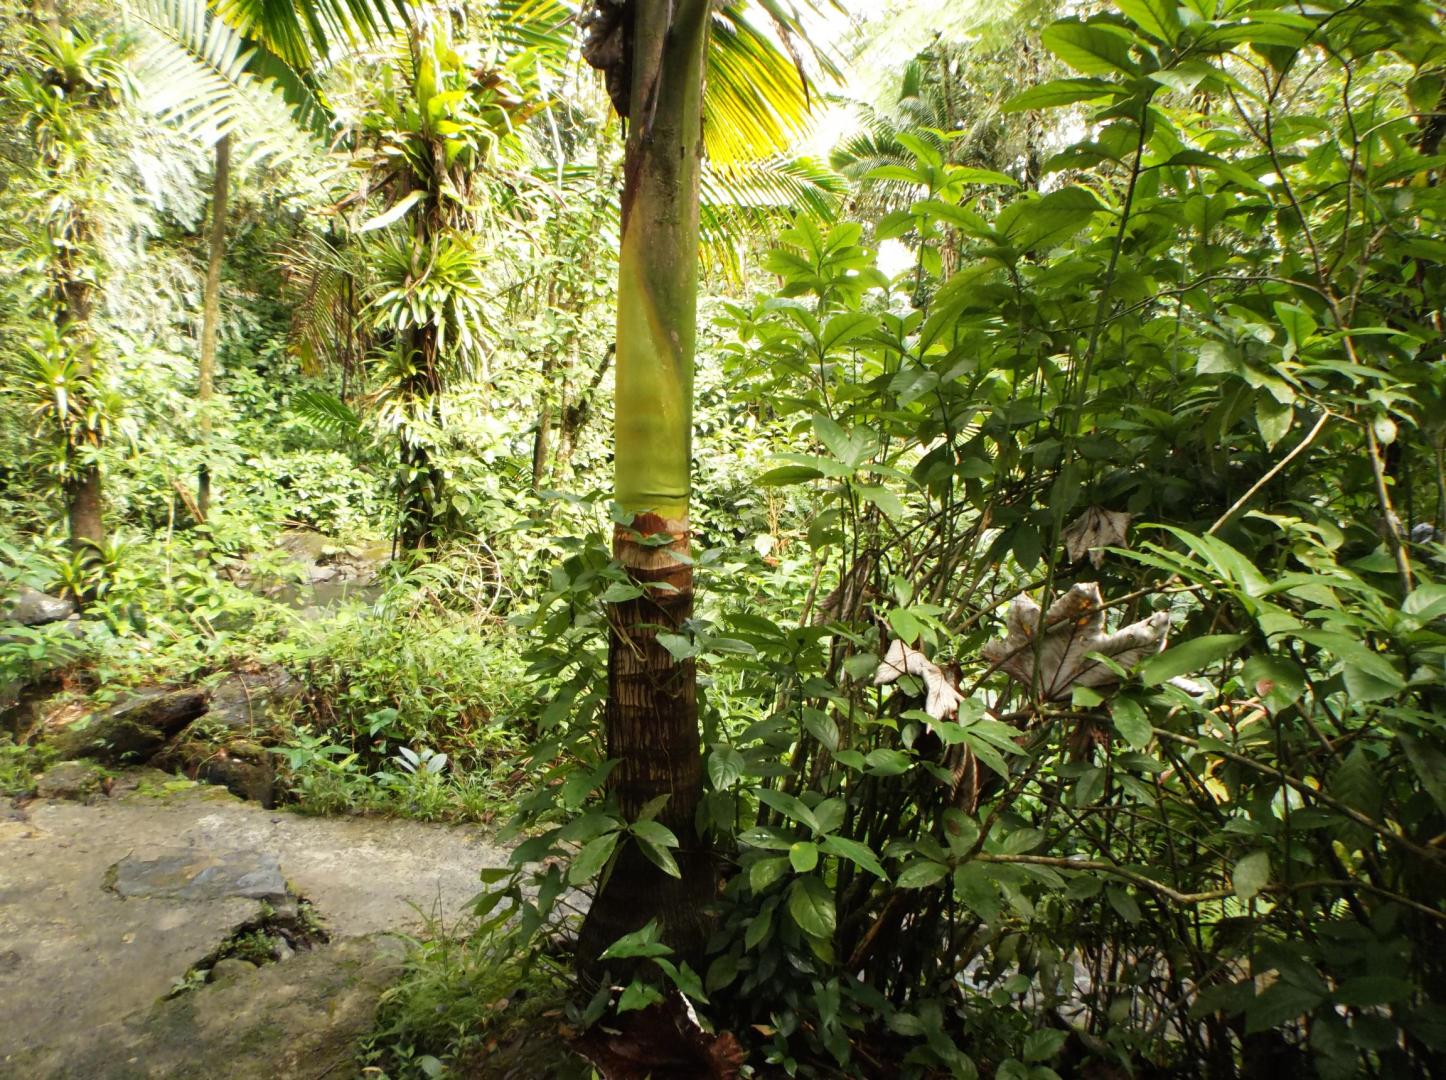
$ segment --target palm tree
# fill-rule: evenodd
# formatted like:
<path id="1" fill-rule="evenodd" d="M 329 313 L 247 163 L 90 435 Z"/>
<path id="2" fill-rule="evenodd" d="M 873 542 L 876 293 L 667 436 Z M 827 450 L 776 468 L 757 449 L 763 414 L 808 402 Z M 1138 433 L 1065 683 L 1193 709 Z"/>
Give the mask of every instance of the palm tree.
<path id="1" fill-rule="evenodd" d="M 676 658 L 659 640 L 659 635 L 686 633 L 694 602 L 689 525 L 692 393 L 698 272 L 699 196 L 705 133 L 727 153 L 732 140 L 746 141 L 745 107 L 732 95 L 708 109 L 704 75 L 719 70 L 724 88 L 737 88 L 730 48 L 746 37 L 752 47 L 763 40 L 734 8 L 717 19 L 721 49 L 708 47 L 715 24 L 710 0 L 598 0 L 585 55 L 605 71 L 614 105 L 629 121 L 621 211 L 615 376 L 615 500 L 630 522 L 614 529 L 613 555 L 643 591 L 614 607 L 609 647 L 606 754 L 619 762 L 608 781 L 622 814 L 631 821 L 666 799 L 656 819 L 677 837 L 676 874 L 655 864 L 641 845 L 624 845 L 589 910 L 581 931 L 577 959 L 586 970 L 614 940 L 657 918 L 665 941 L 683 956 L 701 956 L 707 933 L 705 906 L 715 891 L 715 868 L 693 822 L 703 788 L 694 660 Z M 787 62 L 767 67 L 769 79 L 751 83 L 758 96 L 740 95 L 750 108 L 774 119 L 776 135 L 795 117 L 778 107 L 804 107 L 805 90 Z M 768 3 L 769 12 L 786 30 L 793 16 Z M 722 114 L 720 122 L 704 127 L 708 111 Z M 763 50 L 754 59 L 783 56 Z"/>

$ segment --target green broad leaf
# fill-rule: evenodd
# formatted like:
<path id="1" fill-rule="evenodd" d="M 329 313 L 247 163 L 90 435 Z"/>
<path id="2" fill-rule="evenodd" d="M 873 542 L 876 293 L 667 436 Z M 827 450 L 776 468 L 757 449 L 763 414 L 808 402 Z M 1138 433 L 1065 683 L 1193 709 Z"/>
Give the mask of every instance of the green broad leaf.
<path id="1" fill-rule="evenodd" d="M 1412 623 L 1410 629 L 1415 629 L 1441 618 L 1446 618 L 1446 584 L 1438 583 L 1428 583 L 1417 586 L 1405 599 L 1401 608 L 1403 615 L 1409 616 Z"/>
<path id="2" fill-rule="evenodd" d="M 957 183 L 972 184 L 999 185 L 1019 188 L 1019 182 L 1011 176 L 994 170 L 962 165 L 949 165 L 947 169 L 950 180 Z"/>
<path id="3" fill-rule="evenodd" d="M 1218 74 L 1215 69 L 1206 64 L 1197 62 L 1188 62 L 1174 67 L 1153 72 L 1147 76 L 1150 80 L 1182 95 L 1190 96 L 1201 82 Z"/>
<path id="4" fill-rule="evenodd" d="M 1063 188 L 1037 199 L 1018 197 L 999 214 L 995 227 L 1013 246 L 1024 249 L 1041 245 L 1049 240 L 1060 239 L 1085 227 L 1095 213 L 1108 209 L 1091 190 L 1077 186 Z"/>
<path id="5" fill-rule="evenodd" d="M 1052 80 L 1032 87 L 1009 98 L 1000 108 L 1007 113 L 1051 108 L 1108 97 L 1122 96 L 1123 90 L 1119 85 L 1100 78 L 1071 78 Z"/>
<path id="6" fill-rule="evenodd" d="M 1305 673 L 1295 661 L 1289 658 L 1262 654 L 1257 654 L 1247 659 L 1242 669 L 1241 676 L 1248 692 L 1260 698 L 1273 714 L 1296 702 L 1305 686 Z"/>
<path id="7" fill-rule="evenodd" d="M 805 933 L 814 938 L 828 940 L 832 938 L 836 927 L 836 912 L 833 896 L 826 884 L 815 874 L 794 880 L 788 891 L 787 909 L 794 922 Z"/>
<path id="8" fill-rule="evenodd" d="M 829 714 L 817 709 L 805 708 L 802 711 L 803 724 L 806 730 L 824 746 L 831 754 L 838 749 L 840 735 L 837 724 Z"/>
<path id="9" fill-rule="evenodd" d="M 638 844 L 646 857 L 671 877 L 681 880 L 681 872 L 671 852 L 665 847 L 661 846 L 653 841 L 635 834 Z"/>
<path id="10" fill-rule="evenodd" d="M 1179 676 L 1198 672 L 1233 654 L 1248 640 L 1248 635 L 1240 634 L 1208 635 L 1182 642 L 1147 660 L 1140 668 L 1140 676 L 1146 686 L 1157 686 Z"/>
<path id="11" fill-rule="evenodd" d="M 1343 676 L 1348 694 L 1358 702 L 1371 702 L 1394 696 L 1406 687 L 1406 681 L 1387 657 L 1375 652 L 1360 640 L 1342 632 L 1322 630 L 1298 630 L 1291 636 L 1331 651 L 1341 662 Z"/>
<path id="12" fill-rule="evenodd" d="M 704 990 L 702 980 L 685 961 L 675 966 L 666 960 L 657 960 L 657 964 L 665 973 L 681 993 L 696 1001 L 707 1004 L 708 1000 Z"/>
<path id="13" fill-rule="evenodd" d="M 1115 728 L 1130 746 L 1135 749 L 1143 749 L 1148 745 L 1152 737 L 1152 726 L 1145 708 L 1134 696 L 1123 694 L 1114 699 L 1110 707 L 1111 715 Z"/>
<path id="14" fill-rule="evenodd" d="M 585 844 L 572 861 L 568 870 L 568 883 L 575 886 L 590 880 L 598 874 L 611 857 L 617 845 L 620 832 L 610 832 Z"/>
<path id="15" fill-rule="evenodd" d="M 675 834 L 666 826 L 655 820 L 639 820 L 631 823 L 630 830 L 634 836 L 665 848 L 674 848 L 678 846 L 679 842 Z"/>
<path id="16" fill-rule="evenodd" d="M 815 413 L 811 419 L 816 435 L 837 461 L 853 470 L 862 464 L 870 456 L 874 443 L 873 437 L 857 432 L 847 432 L 832 419 L 820 413 Z"/>
<path id="17" fill-rule="evenodd" d="M 600 595 L 600 600 L 605 603 L 619 603 L 634 599 L 645 594 L 643 589 L 629 582 L 614 582 Z"/>
<path id="18" fill-rule="evenodd" d="M 842 797 L 833 797 L 818 802 L 813 808 L 817 826 L 817 831 L 821 834 L 829 834 L 836 830 L 843 822 L 847 812 L 847 805 Z"/>
<path id="19" fill-rule="evenodd" d="M 746 830 L 739 834 L 738 838 L 740 842 L 749 846 L 769 850 L 788 851 L 793 842 L 792 838 L 785 836 L 776 829 L 764 826 L 760 826 Z"/>
<path id="20" fill-rule="evenodd" d="M 697 656 L 700 651 L 699 646 L 687 636 L 668 632 L 659 632 L 656 636 L 657 642 L 664 647 L 675 660 L 683 661 Z"/>
<path id="21" fill-rule="evenodd" d="M 638 821 L 650 821 L 656 818 L 672 797 L 670 793 L 664 793 L 651 799 L 643 806 L 638 815 Z"/>
<path id="22" fill-rule="evenodd" d="M 823 478 L 824 474 L 821 470 L 810 466 L 800 465 L 785 465 L 767 471 L 757 479 L 760 484 L 766 486 L 784 486 L 802 483 Z"/>
<path id="23" fill-rule="evenodd" d="M 1066 1030 L 1054 1028 L 1043 1028 L 1031 1032 L 1026 1038 L 1021 1056 L 1025 1062 L 1036 1063 L 1052 1060 L 1060 1053 L 1069 1034 Z"/>
<path id="24" fill-rule="evenodd" d="M 848 860 L 882 880 L 887 881 L 888 877 L 882 865 L 872 850 L 866 845 L 856 840 L 830 835 L 823 838 L 820 844 L 825 852 Z"/>
<path id="25" fill-rule="evenodd" d="M 828 320 L 819 339 L 819 347 L 821 354 L 826 355 L 855 339 L 878 329 L 878 319 L 870 314 L 859 312 L 837 314 Z"/>
<path id="26" fill-rule="evenodd" d="M 709 778 L 715 790 L 726 791 L 739 782 L 746 766 L 745 760 L 740 752 L 728 745 L 722 743 L 716 745 L 707 760 L 707 770 Z"/>
<path id="27" fill-rule="evenodd" d="M 786 856 L 774 856 L 757 860 L 749 866 L 749 887 L 755 895 L 760 894 L 786 873 L 790 865 L 790 858 Z"/>
<path id="28" fill-rule="evenodd" d="M 1044 841 L 1044 833 L 1034 828 L 1020 828 L 1012 831 L 1005 837 L 1001 847 L 1002 852 L 1006 854 L 1024 854 L 1038 847 Z"/>
<path id="29" fill-rule="evenodd" d="M 901 519 L 907 514 L 903 503 L 897 495 L 889 489 L 880 485 L 853 484 L 853 488 L 862 498 L 876 506 L 888 517 L 894 519 Z"/>
<path id="30" fill-rule="evenodd" d="M 1182 29 L 1177 0 L 1115 0 L 1115 7 L 1145 33 L 1159 41 L 1173 45 Z"/>
<path id="31" fill-rule="evenodd" d="M 863 771 L 867 764 L 864 756 L 860 751 L 849 749 L 842 749 L 834 753 L 834 760 L 848 768 L 855 771 Z"/>
<path id="32" fill-rule="evenodd" d="M 881 776 L 892 776 L 899 775 L 907 771 L 911 763 L 909 755 L 899 750 L 880 748 L 869 753 L 865 760 L 871 774 Z"/>
<path id="33" fill-rule="evenodd" d="M 949 868 L 946 864 L 930 860 L 915 860 L 901 870 L 896 880 L 896 885 L 900 888 L 916 889 L 932 886 L 945 878 L 949 873 Z"/>
<path id="34" fill-rule="evenodd" d="M 1041 39 L 1046 48 L 1070 67 L 1087 75 L 1138 74 L 1138 68 L 1130 56 L 1132 38 L 1127 30 L 1110 24 L 1081 22 L 1076 20 L 1062 20 L 1052 24 L 1044 30 Z"/>
<path id="35" fill-rule="evenodd" d="M 732 953 L 724 953 L 715 958 L 710 964 L 705 976 L 704 982 L 708 992 L 713 993 L 730 985 L 737 977 L 739 970 L 739 958 Z"/>
<path id="36" fill-rule="evenodd" d="M 1273 449 L 1288 433 L 1292 425 L 1294 414 L 1294 405 L 1280 403 L 1271 393 L 1257 394 L 1255 408 L 1255 418 L 1257 429 L 1269 449 Z"/>
<path id="37" fill-rule="evenodd" d="M 600 959 L 652 958 L 671 955 L 673 950 L 668 946 L 660 941 L 660 932 L 658 922 L 654 919 L 638 930 L 619 938 L 602 953 Z"/>
<path id="38" fill-rule="evenodd" d="M 758 788 L 755 793 L 760 802 L 768 806 L 792 820 L 815 832 L 819 832 L 819 822 L 811 810 L 798 797 L 766 788 Z"/>
<path id="39" fill-rule="evenodd" d="M 1271 869 L 1269 851 L 1260 850 L 1246 855 L 1237 861 L 1232 872 L 1232 886 L 1237 896 L 1242 900 L 1249 900 L 1260 893 L 1270 882 Z"/>
<path id="40" fill-rule="evenodd" d="M 925 627 L 919 620 L 908 608 L 901 607 L 890 610 L 886 617 L 897 638 L 907 644 L 915 644 L 924 633 Z"/>
<path id="41" fill-rule="evenodd" d="M 943 816 L 945 829 L 945 838 L 951 852 L 955 855 L 963 855 L 973 847 L 979 838 L 980 828 L 978 822 L 957 808 L 951 807 L 946 809 Z"/>
<path id="42" fill-rule="evenodd" d="M 801 841 L 793 844 L 790 849 L 788 858 L 794 870 L 800 873 L 808 873 L 815 869 L 819 860 L 819 853 L 817 845 L 808 841 Z"/>
<path id="43" fill-rule="evenodd" d="M 663 1001 L 663 996 L 657 989 L 645 982 L 634 980 L 624 989 L 615 1011 L 619 1013 L 643 1009 Z"/>
<path id="44" fill-rule="evenodd" d="M 1106 890 L 1107 898 L 1112 908 L 1130 925 L 1138 924 L 1142 918 L 1142 911 L 1134 895 L 1123 886 L 1111 885 Z"/>

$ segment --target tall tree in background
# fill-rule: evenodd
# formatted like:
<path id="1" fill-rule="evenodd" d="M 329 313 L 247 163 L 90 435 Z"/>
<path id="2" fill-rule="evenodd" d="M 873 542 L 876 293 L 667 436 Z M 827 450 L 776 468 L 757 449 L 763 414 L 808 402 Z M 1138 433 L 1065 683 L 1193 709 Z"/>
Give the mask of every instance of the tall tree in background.
<path id="1" fill-rule="evenodd" d="M 99 456 L 107 420 L 96 341 L 91 323 L 98 272 L 98 219 L 104 198 L 107 151 L 104 136 L 106 114 L 121 102 L 120 48 L 112 40 L 52 21 L 30 27 L 29 66 L 12 74 L 9 98 L 19 106 L 18 122 L 33 140 L 36 155 L 29 199 L 37 211 L 48 290 L 46 318 L 51 326 L 41 347 L 28 350 L 27 381 L 36 415 L 53 449 L 53 466 L 63 492 L 70 542 L 76 558 L 86 560 L 105 543 L 103 478 Z"/>
<path id="2" fill-rule="evenodd" d="M 230 179 L 231 136 L 227 133 L 217 140 L 214 151 L 214 168 L 210 214 L 208 266 L 203 298 L 203 319 L 199 361 L 198 400 L 203 451 L 208 451 L 213 424 L 210 408 L 213 395 L 220 310 L 220 293 L 221 273 L 225 255 L 227 202 Z M 197 507 L 203 522 L 208 513 L 211 497 L 211 474 L 208 460 L 203 459 L 198 476 Z"/>

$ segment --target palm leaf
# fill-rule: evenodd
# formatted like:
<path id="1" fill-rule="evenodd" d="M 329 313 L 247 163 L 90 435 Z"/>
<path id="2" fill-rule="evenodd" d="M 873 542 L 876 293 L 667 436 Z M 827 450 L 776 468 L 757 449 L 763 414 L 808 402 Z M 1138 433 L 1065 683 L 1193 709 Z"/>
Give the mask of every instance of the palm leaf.
<path id="1" fill-rule="evenodd" d="M 246 70 L 253 55 L 242 36 L 208 11 L 203 0 L 138 0 L 129 11 L 131 24 L 138 30 L 138 46 L 130 64 L 140 106 L 208 145 L 229 134 L 237 144 L 239 160 L 290 157 L 297 151 L 297 132 L 291 109 L 274 84 Z"/>

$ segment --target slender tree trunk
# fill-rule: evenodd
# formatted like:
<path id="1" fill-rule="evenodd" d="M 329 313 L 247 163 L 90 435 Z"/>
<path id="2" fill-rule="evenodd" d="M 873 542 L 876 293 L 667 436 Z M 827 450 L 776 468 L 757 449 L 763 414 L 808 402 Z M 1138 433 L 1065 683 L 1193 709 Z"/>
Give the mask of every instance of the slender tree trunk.
<path id="1" fill-rule="evenodd" d="M 198 480 L 197 506 L 202 522 L 208 516 L 211 497 L 211 476 L 208 458 L 212 432 L 211 402 L 213 395 L 218 333 L 221 272 L 225 253 L 227 205 L 230 177 L 230 135 L 224 135 L 216 142 L 210 229 L 208 268 L 203 297 L 202 330 L 199 363 L 198 403 L 203 454 Z"/>
<path id="2" fill-rule="evenodd" d="M 67 452 L 72 459 L 63 486 L 71 549 L 76 555 L 86 556 L 105 544 L 106 536 L 103 519 L 104 493 L 100 466 L 94 456 L 102 446 L 100 428 L 74 428 L 66 435 L 69 442 Z M 81 355 L 81 375 L 87 391 L 91 391 L 95 368 L 89 329 L 92 304 L 93 285 L 78 262 L 90 239 L 88 223 L 77 219 L 68 226 L 67 245 L 58 259 L 55 293 L 55 321 L 63 336 L 69 339 L 67 347 L 79 350 Z M 77 456 L 87 459 L 77 463 Z"/>
<path id="3" fill-rule="evenodd" d="M 691 614 L 693 581 L 688 557 L 692 395 L 698 252 L 698 199 L 704 59 L 709 29 L 710 0 L 634 0 L 632 70 L 620 248 L 617 338 L 615 443 L 616 499 L 635 521 L 614 531 L 614 556 L 645 589 L 644 596 L 613 606 L 606 716 L 607 757 L 620 760 L 609 781 L 623 814 L 631 821 L 654 797 L 670 796 L 658 818 L 678 836 L 681 880 L 666 875 L 645 858 L 636 844 L 625 845 L 583 924 L 577 953 L 584 969 L 595 969 L 597 955 L 618 937 L 658 918 L 664 938 L 684 957 L 698 957 L 707 939 L 705 905 L 715 890 L 712 860 L 698 837 L 693 820 L 703 787 L 693 661 L 677 661 L 656 639 L 660 631 L 679 632 Z"/>
<path id="4" fill-rule="evenodd" d="M 532 489 L 535 494 L 541 489 L 546 471 L 549 452 L 553 411 L 552 388 L 551 384 L 555 376 L 557 364 L 555 353 L 550 352 L 543 362 L 541 373 L 542 380 L 537 428 L 534 438 L 532 461 Z"/>

